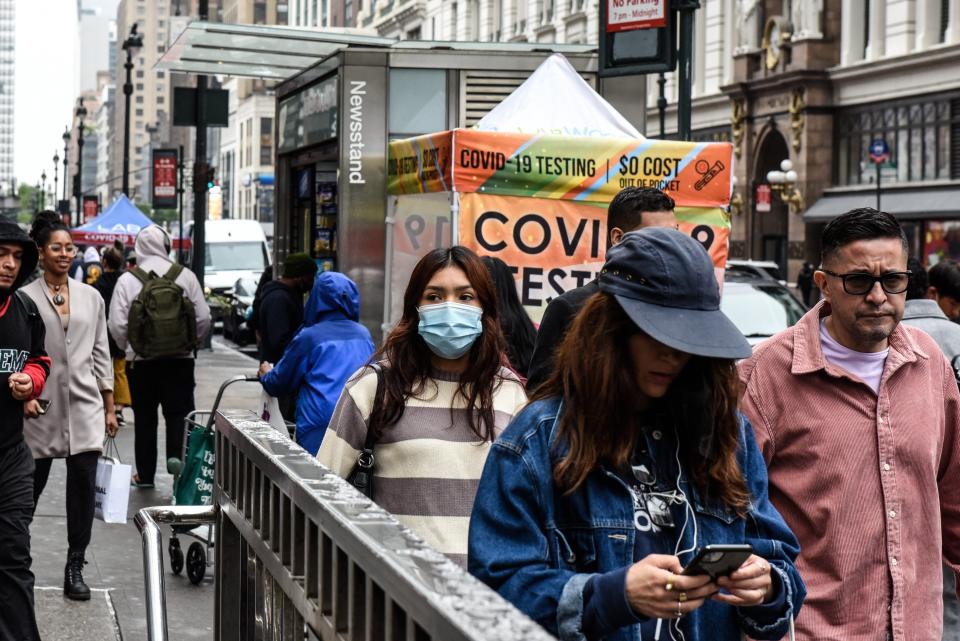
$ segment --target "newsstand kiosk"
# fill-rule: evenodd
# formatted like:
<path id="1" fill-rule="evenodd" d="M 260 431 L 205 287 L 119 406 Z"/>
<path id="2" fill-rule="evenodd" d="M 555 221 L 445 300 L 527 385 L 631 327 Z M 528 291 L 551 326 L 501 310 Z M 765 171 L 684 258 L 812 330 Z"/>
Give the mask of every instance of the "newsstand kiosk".
<path id="1" fill-rule="evenodd" d="M 473 125 L 503 100 L 555 52 L 563 52 L 569 65 L 589 86 L 597 85 L 595 46 L 528 43 L 435 43 L 403 41 L 380 47 L 346 47 L 280 84 L 277 88 L 275 263 L 289 252 L 308 251 L 321 268 L 344 272 L 358 284 L 361 294 L 361 321 L 378 337 L 385 321 L 384 307 L 389 263 L 385 254 L 389 204 L 388 185 L 403 176 L 387 175 L 388 142 Z M 604 91 L 618 104 L 643 111 L 643 92 L 636 82 L 616 86 L 604 79 Z M 452 193 L 438 186 L 435 193 L 422 197 L 426 207 L 441 206 L 448 217 L 454 201 Z M 418 218 L 403 221 L 421 252 L 428 246 L 417 240 L 427 231 L 417 232 Z M 589 118 L 557 132 L 566 135 L 593 131 Z"/>

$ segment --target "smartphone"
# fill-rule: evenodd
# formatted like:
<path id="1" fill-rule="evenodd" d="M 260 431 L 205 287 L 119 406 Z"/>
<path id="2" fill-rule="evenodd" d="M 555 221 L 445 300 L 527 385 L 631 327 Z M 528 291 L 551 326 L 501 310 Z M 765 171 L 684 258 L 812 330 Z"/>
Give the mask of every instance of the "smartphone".
<path id="1" fill-rule="evenodd" d="M 753 553 L 752 547 L 748 544 L 718 544 L 714 545 L 708 545 L 699 549 L 695 557 L 684 569 L 682 575 L 709 575 L 713 580 L 720 576 L 727 576 L 739 568 Z"/>
<path id="2" fill-rule="evenodd" d="M 46 399 L 37 399 L 39 407 L 39 414 L 44 415 L 47 411 L 50 405 L 51 401 Z"/>

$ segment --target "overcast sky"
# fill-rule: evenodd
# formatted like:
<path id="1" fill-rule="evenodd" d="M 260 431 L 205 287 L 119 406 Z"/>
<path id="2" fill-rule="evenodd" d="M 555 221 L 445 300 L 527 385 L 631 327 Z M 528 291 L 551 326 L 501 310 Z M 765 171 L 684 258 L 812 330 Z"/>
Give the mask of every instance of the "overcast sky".
<path id="1" fill-rule="evenodd" d="M 18 182 L 39 183 L 41 172 L 46 171 L 49 182 L 53 180 L 53 156 L 56 151 L 62 158 L 63 152 L 62 133 L 71 120 L 73 104 L 77 91 L 77 31 L 76 0 L 16 0 L 15 135 L 15 174 Z M 62 193 L 62 159 L 60 167 Z"/>

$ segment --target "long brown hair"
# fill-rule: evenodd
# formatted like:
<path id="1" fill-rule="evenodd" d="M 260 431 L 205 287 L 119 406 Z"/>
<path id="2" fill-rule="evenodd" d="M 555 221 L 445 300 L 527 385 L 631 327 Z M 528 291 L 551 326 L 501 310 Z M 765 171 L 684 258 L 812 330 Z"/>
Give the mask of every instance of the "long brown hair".
<path id="1" fill-rule="evenodd" d="M 579 488 L 597 465 L 606 464 L 621 470 L 627 467 L 639 435 L 635 428 L 637 408 L 630 401 L 637 396 L 635 372 L 632 360 L 625 352 L 629 339 L 639 331 L 613 297 L 601 291 L 590 298 L 560 345 L 553 374 L 533 394 L 533 400 L 556 396 L 563 397 L 563 412 L 558 424 L 558 435 L 570 448 L 554 469 L 554 480 L 568 494 Z M 750 498 L 742 471 L 737 461 L 740 427 L 737 413 L 738 385 L 735 363 L 731 360 L 693 357 L 670 387 L 667 395 L 657 403 L 676 426 L 682 464 L 693 484 L 703 495 L 719 499 L 729 508 L 742 515 L 748 510 Z"/>
<path id="2" fill-rule="evenodd" d="M 469 425 L 479 439 L 492 442 L 496 437 L 492 395 L 503 381 L 500 372 L 504 341 L 500 328 L 497 302 L 491 277 L 480 259 L 470 250 L 460 245 L 447 249 L 435 249 L 422 258 L 414 268 L 405 292 L 402 317 L 374 358 L 384 363 L 384 387 L 383 404 L 370 416 L 370 423 L 377 431 L 396 422 L 402 417 L 408 398 L 423 395 L 432 372 L 432 353 L 418 331 L 419 321 L 418 306 L 429 282 L 436 272 L 448 266 L 458 267 L 465 273 L 483 310 L 482 333 L 470 348 L 467 369 L 460 375 L 457 392 L 467 403 Z"/>

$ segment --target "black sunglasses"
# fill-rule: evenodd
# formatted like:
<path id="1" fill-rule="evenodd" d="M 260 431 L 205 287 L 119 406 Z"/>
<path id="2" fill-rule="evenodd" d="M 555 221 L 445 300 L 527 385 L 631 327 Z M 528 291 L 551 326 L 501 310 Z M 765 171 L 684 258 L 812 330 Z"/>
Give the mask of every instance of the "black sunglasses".
<path id="1" fill-rule="evenodd" d="M 909 279 L 912 271 L 890 272 L 877 276 L 868 273 L 856 272 L 841 274 L 824 269 L 820 269 L 823 273 L 842 279 L 844 291 L 851 295 L 865 295 L 873 289 L 875 283 L 879 282 L 884 291 L 889 294 L 899 294 L 905 292 L 909 285 Z"/>

